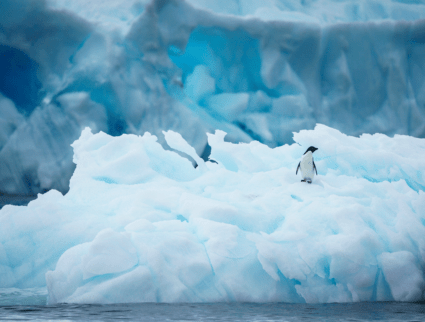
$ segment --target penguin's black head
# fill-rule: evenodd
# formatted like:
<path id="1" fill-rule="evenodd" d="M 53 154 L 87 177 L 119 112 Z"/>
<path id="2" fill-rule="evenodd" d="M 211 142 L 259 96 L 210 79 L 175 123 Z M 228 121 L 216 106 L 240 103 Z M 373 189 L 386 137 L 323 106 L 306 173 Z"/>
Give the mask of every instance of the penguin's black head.
<path id="1" fill-rule="evenodd" d="M 317 150 L 318 150 L 318 148 L 311 146 L 306 150 L 307 151 L 303 154 L 305 154 L 310 151 L 313 153 Z"/>

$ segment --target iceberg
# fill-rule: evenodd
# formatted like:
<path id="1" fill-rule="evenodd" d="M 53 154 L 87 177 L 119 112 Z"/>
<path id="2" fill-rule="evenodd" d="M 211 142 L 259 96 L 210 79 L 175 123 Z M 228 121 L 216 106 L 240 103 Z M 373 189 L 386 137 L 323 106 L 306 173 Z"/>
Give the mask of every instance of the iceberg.
<path id="1" fill-rule="evenodd" d="M 369 301 L 424 301 L 425 229 L 425 140 L 398 134 L 391 138 L 383 134 L 349 136 L 319 123 L 313 130 L 303 130 L 293 135 L 294 144 L 271 148 L 257 141 L 237 144 L 225 141 L 226 132 L 219 130 L 207 135 L 211 153 L 207 162 L 198 156 L 195 149 L 179 133 L 168 131 L 162 134 L 171 150 L 165 150 L 154 135 L 146 133 L 142 136 L 127 134 L 115 137 L 102 132 L 95 134 L 87 127 L 73 144 L 75 169 L 71 179 L 69 192 L 64 195 L 53 189 L 25 206 L 6 206 L 0 210 L 0 288 L 33 288 L 47 286 L 49 303 L 210 302 L 218 301 L 319 303 Z M 319 147 L 314 156 L 318 172 L 311 185 L 301 182 L 295 171 L 302 154 L 309 145 Z"/>
<path id="2" fill-rule="evenodd" d="M 133 0 L 117 1 L 48 0 L 44 1 L 4 0 L 0 6 L 0 192 L 10 194 L 38 194 L 54 189 L 66 194 L 74 168 L 70 144 L 78 138 L 82 130 L 88 126 L 96 133 L 102 131 L 111 135 L 152 133 L 166 147 L 162 131 L 172 130 L 179 133 L 206 161 L 209 151 L 206 133 L 219 129 L 227 133 L 226 140 L 236 143 L 256 140 L 274 148 L 292 142 L 292 132 L 313 128 L 318 122 L 352 135 L 381 133 L 391 136 L 399 134 L 425 138 L 425 46 L 425 5 L 420 1 L 395 1 L 319 0 L 315 1 L 277 0 L 258 1 L 248 0 Z"/>

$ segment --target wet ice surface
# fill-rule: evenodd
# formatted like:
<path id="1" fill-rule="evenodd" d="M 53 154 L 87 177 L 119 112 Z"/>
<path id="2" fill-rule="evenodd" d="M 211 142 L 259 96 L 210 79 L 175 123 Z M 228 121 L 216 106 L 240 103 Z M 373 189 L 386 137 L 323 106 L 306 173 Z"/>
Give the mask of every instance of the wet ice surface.
<path id="1" fill-rule="evenodd" d="M 323 304 L 297 304 L 275 303 L 260 304 L 256 303 L 225 303 L 203 304 L 154 304 L 150 303 L 138 304 L 88 305 L 65 304 L 50 306 L 0 306 L 0 321 L 29 321 L 58 320 L 67 321 L 80 320 L 99 321 L 122 320 L 165 321 L 423 321 L 425 317 L 425 303 L 399 303 L 379 302 L 377 303 Z"/>

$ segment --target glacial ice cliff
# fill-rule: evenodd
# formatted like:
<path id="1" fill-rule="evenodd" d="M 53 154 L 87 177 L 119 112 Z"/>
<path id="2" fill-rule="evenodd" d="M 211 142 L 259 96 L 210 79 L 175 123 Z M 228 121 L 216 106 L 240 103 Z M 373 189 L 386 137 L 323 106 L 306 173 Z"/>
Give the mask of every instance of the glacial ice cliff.
<path id="1" fill-rule="evenodd" d="M 220 129 L 228 133 L 227 140 L 234 142 L 249 142 L 254 139 L 273 147 L 292 142 L 292 132 L 312 128 L 319 122 L 351 135 L 366 133 L 403 134 L 419 137 L 425 137 L 425 5 L 420 1 L 339 1 L 325 0 L 311 1 L 277 0 L 258 1 L 246 0 L 152 0 L 101 1 L 33 0 L 6 0 L 0 2 L 0 192 L 15 194 L 33 194 L 54 188 L 66 193 L 74 167 L 70 145 L 87 125 L 95 132 L 102 131 L 115 136 L 124 133 L 142 134 L 148 131 L 164 143 L 163 130 L 173 130 L 180 133 L 204 159 L 208 155 L 207 138 L 204 133 Z"/>
<path id="2" fill-rule="evenodd" d="M 163 136 L 173 151 L 164 150 L 152 134 L 111 136 L 101 132 L 95 135 L 87 127 L 73 144 L 75 168 L 66 196 L 53 189 L 25 206 L 6 206 L 0 210 L 0 288 L 25 288 L 47 286 L 50 303 L 67 302 L 88 303 L 149 302 L 276 301 L 318 303 L 364 301 L 424 301 L 425 229 L 425 139 L 397 135 L 393 138 L 380 134 L 352 137 L 323 125 L 317 125 L 314 130 L 303 130 L 294 134 L 295 144 L 271 148 L 257 141 L 237 144 L 224 141 L 225 133 L 220 130 L 208 135 L 212 161 L 204 161 L 179 133 L 168 131 Z M 301 182 L 295 170 L 301 156 L 309 145 L 319 147 L 314 155 L 318 173 L 311 185 Z M 195 169 L 188 158 L 189 155 L 198 165 Z"/>

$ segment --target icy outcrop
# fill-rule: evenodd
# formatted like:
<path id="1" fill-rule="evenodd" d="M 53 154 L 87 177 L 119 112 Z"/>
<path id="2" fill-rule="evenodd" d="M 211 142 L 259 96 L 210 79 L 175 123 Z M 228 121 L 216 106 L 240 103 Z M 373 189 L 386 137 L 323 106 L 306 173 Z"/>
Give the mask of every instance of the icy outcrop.
<path id="1" fill-rule="evenodd" d="M 416 20 L 424 17 L 425 7 L 422 1 L 415 1 L 395 0 L 391 1 L 379 0 L 367 1 L 369 0 L 346 0 L 342 1 L 334 0 L 308 0 L 304 1 L 294 0 L 266 0 L 262 1 L 248 0 L 218 0 L 214 1 L 206 0 L 186 0 L 193 6 L 213 11 L 218 13 L 235 15 L 240 16 L 253 16 L 267 21 L 276 20 L 328 23 L 381 20 L 385 19 L 398 20 Z"/>
<path id="2" fill-rule="evenodd" d="M 203 133 L 220 129 L 228 133 L 227 140 L 234 142 L 248 142 L 255 139 L 273 147 L 292 142 L 292 132 L 312 128 L 319 122 L 355 136 L 364 133 L 405 134 L 418 137 L 425 137 L 425 46 L 425 5 L 419 2 L 393 1 L 300 1 L 278 0 L 259 1 L 125 0 L 118 4 L 114 1 L 49 0 L 43 1 L 6 1 L 0 3 L 0 118 L 7 126 L 0 128 L 0 192 L 31 194 L 54 188 L 66 193 L 73 169 L 71 144 L 86 125 L 95 131 L 103 130 L 112 135 L 153 133 L 163 143 L 162 129 L 178 131 L 204 158 L 208 153 L 207 138 Z M 76 99 L 84 113 L 75 112 Z"/>
<path id="3" fill-rule="evenodd" d="M 348 136 L 323 125 L 317 125 L 314 130 L 304 130 L 294 135 L 295 144 L 272 148 L 255 141 L 248 144 L 235 144 L 224 141 L 225 133 L 221 131 L 207 135 L 213 161 L 204 162 L 178 132 L 167 131 L 164 136 L 170 147 L 192 157 L 199 164 L 196 168 L 185 158 L 175 152 L 164 150 L 155 137 L 146 132 L 143 136 L 127 135 L 113 137 L 101 132 L 95 135 L 87 128 L 73 145 L 76 168 L 71 180 L 69 192 L 64 196 L 54 190 L 39 196 L 26 207 L 6 206 L 0 210 L 0 287 L 39 287 L 47 284 L 50 303 L 65 302 L 94 303 L 143 302 L 279 301 L 294 302 L 338 302 L 387 300 L 408 301 L 423 300 L 425 285 L 422 267 L 425 263 L 425 162 L 425 140 L 406 136 L 364 135 L 359 138 Z M 295 175 L 296 166 L 305 149 L 312 144 L 320 149 L 314 153 L 319 174 L 311 185 L 300 182 L 300 177 Z"/>

